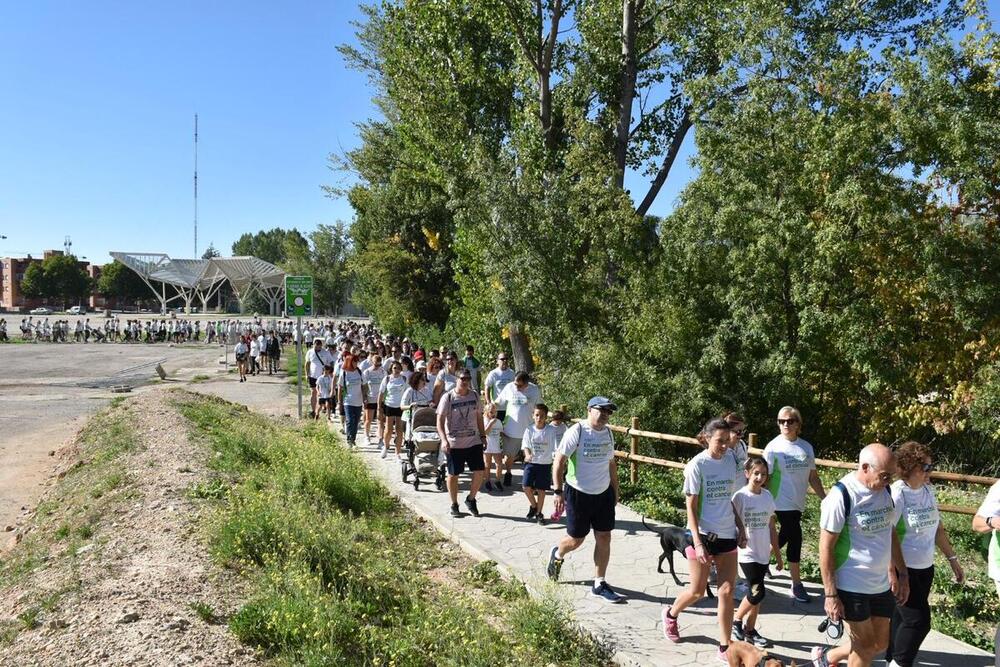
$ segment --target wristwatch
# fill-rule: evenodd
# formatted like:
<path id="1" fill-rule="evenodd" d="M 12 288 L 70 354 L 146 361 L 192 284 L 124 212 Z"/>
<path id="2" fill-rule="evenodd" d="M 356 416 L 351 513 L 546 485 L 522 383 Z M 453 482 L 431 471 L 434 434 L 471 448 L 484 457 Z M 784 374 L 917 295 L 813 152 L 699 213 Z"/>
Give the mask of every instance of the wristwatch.
<path id="1" fill-rule="evenodd" d="M 986 518 L 986 522 L 987 526 L 991 529 L 995 529 L 994 528 L 992 524 L 992 516 L 990 516 Z"/>
<path id="2" fill-rule="evenodd" d="M 558 496 L 562 496 L 563 494 L 563 490 L 562 488 L 558 488 L 553 490 L 554 495 Z"/>

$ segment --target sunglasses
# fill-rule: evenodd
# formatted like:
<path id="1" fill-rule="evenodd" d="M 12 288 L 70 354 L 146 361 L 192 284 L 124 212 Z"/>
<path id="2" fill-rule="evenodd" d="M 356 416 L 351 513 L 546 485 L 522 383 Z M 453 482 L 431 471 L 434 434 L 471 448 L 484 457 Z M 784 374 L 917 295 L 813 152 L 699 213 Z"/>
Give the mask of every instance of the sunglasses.
<path id="1" fill-rule="evenodd" d="M 798 423 L 799 420 L 797 418 L 781 419 L 779 418 L 777 421 L 779 425 L 789 425 Z"/>
<path id="2" fill-rule="evenodd" d="M 471 377 L 469 376 L 459 376 L 458 379 L 460 381 L 464 381 L 466 382 L 471 381 Z"/>
<path id="3" fill-rule="evenodd" d="M 935 464 L 931 463 L 927 463 L 925 464 L 921 464 L 920 468 L 924 472 L 932 472 L 935 468 Z"/>
<path id="4" fill-rule="evenodd" d="M 498 361 L 506 361 L 507 359 L 507 357 L 498 357 Z"/>
<path id="5" fill-rule="evenodd" d="M 739 436 L 740 436 L 744 435 L 746 430 L 744 426 L 743 428 L 735 428 L 731 429 L 731 431 Z"/>
<path id="6" fill-rule="evenodd" d="M 602 413 L 602 414 L 609 415 L 613 414 L 614 410 L 611 409 L 606 407 L 596 407 L 596 406 L 592 409 L 595 409 Z"/>

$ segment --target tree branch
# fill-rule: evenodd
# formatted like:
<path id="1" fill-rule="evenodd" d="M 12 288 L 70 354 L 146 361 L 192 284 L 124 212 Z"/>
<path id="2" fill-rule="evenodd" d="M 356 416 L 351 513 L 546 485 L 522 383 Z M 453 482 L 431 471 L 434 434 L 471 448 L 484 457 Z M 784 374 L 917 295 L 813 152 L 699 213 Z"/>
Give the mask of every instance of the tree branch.
<path id="1" fill-rule="evenodd" d="M 653 203 L 666 180 L 679 153 L 685 137 L 692 125 L 690 107 L 686 107 L 672 138 L 670 146 L 659 171 L 650 186 L 649 190 L 636 210 L 637 216 L 644 217 Z"/>

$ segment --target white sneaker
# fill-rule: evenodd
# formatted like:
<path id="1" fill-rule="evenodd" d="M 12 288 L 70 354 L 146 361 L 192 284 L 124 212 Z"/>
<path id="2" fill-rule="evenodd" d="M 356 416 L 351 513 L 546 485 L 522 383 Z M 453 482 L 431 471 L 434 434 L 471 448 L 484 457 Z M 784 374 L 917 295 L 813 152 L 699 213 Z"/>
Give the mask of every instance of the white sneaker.
<path id="1" fill-rule="evenodd" d="M 387 455 L 387 447 L 383 444 L 381 448 L 381 459 L 385 459 Z"/>

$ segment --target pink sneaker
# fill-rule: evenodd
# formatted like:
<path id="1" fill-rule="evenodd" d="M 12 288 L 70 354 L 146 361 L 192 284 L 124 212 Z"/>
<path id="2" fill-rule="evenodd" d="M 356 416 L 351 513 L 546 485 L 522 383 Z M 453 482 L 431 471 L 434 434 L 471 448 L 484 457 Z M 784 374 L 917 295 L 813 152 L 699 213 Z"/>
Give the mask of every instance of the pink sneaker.
<path id="1" fill-rule="evenodd" d="M 722 651 L 721 647 L 717 647 L 717 660 L 720 662 L 729 665 L 728 655 L 728 651 Z"/>
<path id="2" fill-rule="evenodd" d="M 664 607 L 661 616 L 663 623 L 663 631 L 665 638 L 675 643 L 680 642 L 680 637 L 677 619 L 672 618 L 668 616 L 669 607 Z"/>

